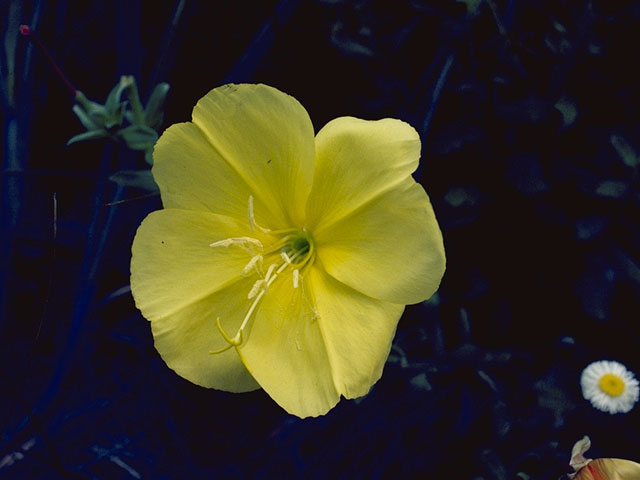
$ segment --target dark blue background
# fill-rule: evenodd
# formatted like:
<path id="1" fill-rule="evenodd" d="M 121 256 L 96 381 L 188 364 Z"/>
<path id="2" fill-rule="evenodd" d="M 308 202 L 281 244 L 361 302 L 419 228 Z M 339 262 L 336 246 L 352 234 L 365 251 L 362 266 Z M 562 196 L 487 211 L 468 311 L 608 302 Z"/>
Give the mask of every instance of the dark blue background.
<path id="1" fill-rule="evenodd" d="M 394 478 L 512 479 L 517 478 L 557 478 L 566 471 L 572 444 L 587 433 L 595 444 L 591 454 L 640 460 L 639 408 L 623 416 L 600 413 L 580 396 L 579 374 L 590 361 L 615 358 L 640 373 L 638 321 L 640 308 L 640 177 L 638 41 L 640 7 L 633 1 L 554 1 L 508 0 L 484 2 L 473 16 L 461 2 L 416 0 L 179 2 L 7 1 L 0 4 L 3 49 L 1 55 L 3 173 L 0 188 L 0 477 L 21 479 Z M 108 203 L 146 195 L 143 190 L 119 187 L 107 178 L 120 169 L 145 168 L 143 155 L 106 142 L 64 144 L 83 129 L 71 110 L 72 100 L 41 54 L 16 32 L 20 23 L 31 23 L 75 85 L 91 99 L 102 102 L 121 74 L 135 74 L 144 98 L 158 81 L 171 83 L 164 125 L 189 120 L 192 107 L 208 90 L 229 81 L 268 83 L 294 96 L 308 109 L 316 129 L 341 114 L 373 119 L 391 116 L 410 122 L 422 134 L 423 150 L 418 178 L 429 193 L 444 234 L 449 265 L 439 292 L 430 302 L 406 309 L 383 378 L 365 399 L 342 402 L 323 418 L 302 420 L 287 415 L 263 392 L 235 395 L 197 387 L 175 375 L 156 354 L 148 323 L 135 308 L 128 287 L 130 247 L 138 223 L 161 202 L 154 196 L 106 207 Z M 611 137 L 626 139 L 631 149 L 624 162 Z M 574 119 L 561 115 L 562 107 L 576 110 Z"/>

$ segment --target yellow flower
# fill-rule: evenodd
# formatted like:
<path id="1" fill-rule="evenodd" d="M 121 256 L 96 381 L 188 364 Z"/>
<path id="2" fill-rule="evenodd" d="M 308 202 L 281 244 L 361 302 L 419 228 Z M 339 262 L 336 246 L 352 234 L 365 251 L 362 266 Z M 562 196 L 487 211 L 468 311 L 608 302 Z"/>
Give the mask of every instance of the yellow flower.
<path id="1" fill-rule="evenodd" d="M 640 479 L 640 464 L 628 460 L 612 458 L 601 458 L 593 460 L 585 458 L 583 454 L 590 448 L 591 444 L 589 437 L 585 436 L 574 445 L 570 465 L 576 473 L 568 475 L 574 480 L 636 480 Z"/>
<path id="2" fill-rule="evenodd" d="M 345 116 L 331 121 L 315 135 L 308 113 L 294 98 L 266 85 L 228 85 L 212 90 L 195 105 L 191 122 L 172 125 L 155 146 L 153 174 L 160 188 L 164 209 L 150 214 L 139 227 L 132 247 L 131 286 L 137 307 L 151 323 L 156 348 L 170 369 L 199 385 L 238 393 L 262 387 L 285 410 L 301 417 L 323 415 L 343 397 L 362 397 L 380 377 L 403 306 L 427 300 L 437 288 L 446 266 L 442 237 L 426 192 L 410 175 L 418 166 L 420 143 L 415 129 L 396 119 L 367 121 Z"/>
<path id="3" fill-rule="evenodd" d="M 586 466 L 579 470 L 573 480 L 636 480 L 640 479 L 640 464 L 628 460 L 611 458 L 600 458 L 591 461 Z"/>

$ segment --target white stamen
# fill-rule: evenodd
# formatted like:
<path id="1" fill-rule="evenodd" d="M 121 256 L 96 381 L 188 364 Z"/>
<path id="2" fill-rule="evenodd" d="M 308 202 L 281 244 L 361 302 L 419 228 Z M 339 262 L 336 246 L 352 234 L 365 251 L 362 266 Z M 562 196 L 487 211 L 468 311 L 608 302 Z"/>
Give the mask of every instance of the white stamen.
<path id="1" fill-rule="evenodd" d="M 256 227 L 264 233 L 270 232 L 270 229 L 261 226 L 256 222 L 254 212 L 254 207 L 253 196 L 250 194 L 248 204 L 248 212 L 249 224 L 251 231 L 254 231 Z"/>
<path id="2" fill-rule="evenodd" d="M 242 270 L 242 275 L 247 276 L 255 271 L 260 278 L 254 282 L 247 296 L 252 302 L 240 326 L 232 338 L 227 334 L 221 324 L 218 317 L 215 324 L 228 345 L 223 348 L 209 353 L 215 354 L 224 352 L 233 347 L 239 347 L 245 342 L 244 333 L 250 320 L 260 301 L 278 277 L 282 273 L 295 262 L 298 267 L 302 264 L 299 259 L 303 258 L 302 265 L 305 265 L 309 255 L 309 249 L 313 253 L 313 245 L 304 250 L 297 251 L 293 249 L 288 251 L 293 251 L 292 257 L 285 251 L 286 247 L 280 251 L 280 256 L 283 260 L 282 264 L 270 263 L 265 276 L 264 271 L 264 256 L 256 253 L 255 246 L 260 252 L 264 252 L 264 247 L 260 240 L 252 237 L 243 236 L 224 239 L 211 243 L 210 247 L 223 247 L 227 248 L 233 245 L 237 246 L 249 252 L 252 257 Z M 248 200 L 247 213 L 251 232 L 258 229 L 265 234 L 271 231 L 266 228 L 262 227 L 256 222 L 254 210 L 254 200 L 251 194 Z M 293 288 L 296 289 L 300 287 L 305 288 L 304 283 L 300 286 L 300 268 L 293 268 L 292 276 Z M 275 247 L 272 245 L 267 253 L 270 253 L 291 241 L 294 236 L 286 235 Z M 313 320 L 320 318 L 312 305 L 311 308 L 314 315 Z M 296 339 L 297 349 L 301 348 Z"/>
<path id="3" fill-rule="evenodd" d="M 237 245 L 243 248 L 252 248 L 252 246 L 257 246 L 261 250 L 263 250 L 263 246 L 260 240 L 250 237 L 243 236 L 245 237 L 234 237 L 214 242 L 209 245 L 211 247 L 228 247 L 232 245 Z"/>
<path id="4" fill-rule="evenodd" d="M 251 231 L 255 231 L 255 220 L 254 213 L 253 196 L 251 195 L 249 196 L 248 207 L 248 212 L 249 224 Z"/>
<path id="5" fill-rule="evenodd" d="M 243 276 L 247 276 L 252 270 L 254 270 L 259 273 L 259 271 L 257 267 L 257 265 L 262 265 L 263 259 L 262 255 L 256 255 L 251 258 L 251 259 L 244 268 L 243 267 L 242 274 Z"/>
<path id="6" fill-rule="evenodd" d="M 221 353 L 234 346 L 236 347 L 242 344 L 245 340 L 244 335 L 244 331 L 253 313 L 261 299 L 279 275 L 291 264 L 291 260 L 285 252 L 280 253 L 285 262 L 279 266 L 276 264 L 271 264 L 268 269 L 264 279 L 257 280 L 253 285 L 249 293 L 247 298 L 253 301 L 240 326 L 234 337 L 229 337 L 224 330 L 217 318 L 217 325 L 220 332 L 229 345 L 221 350 L 209 352 L 213 354 Z M 298 288 L 300 274 L 298 269 L 293 269 L 293 278 L 294 288 Z M 320 318 L 312 307 L 314 314 L 314 319 Z"/>
<path id="7" fill-rule="evenodd" d="M 215 242 L 210 244 L 209 246 L 212 247 L 228 247 L 234 243 L 232 239 L 228 238 L 230 239 L 226 239 Z"/>
<path id="8" fill-rule="evenodd" d="M 285 262 L 277 269 L 275 273 L 271 278 L 269 284 L 269 285 L 274 281 L 277 276 L 278 275 L 282 273 L 289 265 L 289 264 Z"/>
<path id="9" fill-rule="evenodd" d="M 271 274 L 272 276 L 273 272 L 277 266 L 277 264 L 271 264 L 268 268 L 264 281 L 268 283 L 271 278 Z"/>
<path id="10" fill-rule="evenodd" d="M 287 264 L 291 264 L 291 260 L 289 256 L 284 252 L 281 252 L 281 256 L 282 258 L 286 263 Z"/>
<path id="11" fill-rule="evenodd" d="M 260 279 L 255 282 L 250 291 L 247 298 L 250 299 L 254 298 L 263 287 L 265 280 Z"/>

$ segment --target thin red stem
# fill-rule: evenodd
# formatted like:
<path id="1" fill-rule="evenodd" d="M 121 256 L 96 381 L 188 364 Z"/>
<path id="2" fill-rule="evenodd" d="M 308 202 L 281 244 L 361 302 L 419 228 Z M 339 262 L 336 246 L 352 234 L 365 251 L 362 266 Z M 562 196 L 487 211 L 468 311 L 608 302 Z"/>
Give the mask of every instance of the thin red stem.
<path id="1" fill-rule="evenodd" d="M 56 72 L 72 95 L 75 97 L 78 91 L 67 77 L 53 58 L 36 33 L 27 25 L 20 25 L 19 30 L 21 34 L 29 38 L 45 57 Z"/>

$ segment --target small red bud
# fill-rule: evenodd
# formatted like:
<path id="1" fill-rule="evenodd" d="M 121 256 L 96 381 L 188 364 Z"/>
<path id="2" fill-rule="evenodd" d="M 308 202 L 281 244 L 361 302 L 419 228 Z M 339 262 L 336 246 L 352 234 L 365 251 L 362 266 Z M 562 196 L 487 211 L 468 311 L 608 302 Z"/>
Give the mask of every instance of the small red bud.
<path id="1" fill-rule="evenodd" d="M 50 54 L 48 50 L 41 41 L 38 35 L 27 25 L 21 24 L 18 29 L 23 36 L 27 36 L 46 58 L 63 82 L 74 98 L 75 99 L 78 90 L 76 89 Z"/>

